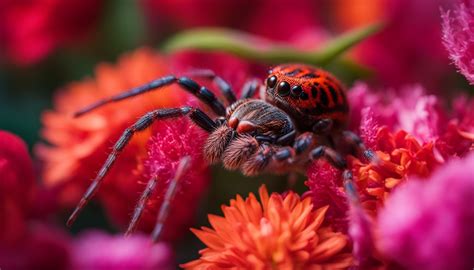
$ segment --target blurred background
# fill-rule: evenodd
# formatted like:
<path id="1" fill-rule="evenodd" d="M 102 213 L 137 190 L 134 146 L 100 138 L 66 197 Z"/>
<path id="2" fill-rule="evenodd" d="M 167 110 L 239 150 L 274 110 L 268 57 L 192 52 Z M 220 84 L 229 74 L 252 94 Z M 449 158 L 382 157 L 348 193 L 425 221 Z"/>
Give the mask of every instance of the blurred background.
<path id="1" fill-rule="evenodd" d="M 251 33 L 268 41 L 286 45 L 301 51 L 311 51 L 347 31 L 377 22 L 384 22 L 382 30 L 359 44 L 339 59 L 330 63 L 325 67 L 333 72 L 349 87 L 357 80 L 367 81 L 373 89 L 390 89 L 397 91 L 408 85 L 421 84 L 428 93 L 434 93 L 449 99 L 459 92 L 472 93 L 465 80 L 451 64 L 442 42 L 440 9 L 448 8 L 455 2 L 451 0 L 316 0 L 231 0 L 227 1 L 215 0 L 107 0 L 20 0 L 0 0 L 0 128 L 15 133 L 26 141 L 30 150 L 40 141 L 41 116 L 44 111 L 52 109 L 55 98 L 67 84 L 94 76 L 97 65 L 104 62 L 116 63 L 122 54 L 144 47 L 154 48 L 159 52 L 166 42 L 177 33 L 199 27 L 223 27 Z M 215 53 L 186 50 L 165 55 L 172 59 L 171 72 L 181 73 L 188 69 L 211 68 L 239 87 L 247 76 L 263 78 L 269 64 L 255 59 L 243 59 L 223 53 Z M 287 187 L 286 177 L 265 176 L 252 179 L 242 177 L 240 173 L 228 173 L 217 166 L 212 169 L 212 185 L 199 211 L 197 225 L 207 224 L 206 213 L 219 213 L 220 204 L 225 203 L 237 193 L 242 194 L 257 190 L 261 183 L 267 183 L 270 190 L 282 191 Z M 74 226 L 73 233 L 92 227 L 118 231 L 108 221 L 97 202 L 93 202 Z M 181 243 L 178 254 L 178 261 L 185 261 L 196 257 L 197 249 L 201 247 L 196 238 L 189 233 Z M 306 191 L 302 181 L 298 181 L 296 190 Z M 58 221 L 65 220 L 67 211 L 63 212 Z M 41 170 L 41 164 L 36 161 L 37 170 Z"/>

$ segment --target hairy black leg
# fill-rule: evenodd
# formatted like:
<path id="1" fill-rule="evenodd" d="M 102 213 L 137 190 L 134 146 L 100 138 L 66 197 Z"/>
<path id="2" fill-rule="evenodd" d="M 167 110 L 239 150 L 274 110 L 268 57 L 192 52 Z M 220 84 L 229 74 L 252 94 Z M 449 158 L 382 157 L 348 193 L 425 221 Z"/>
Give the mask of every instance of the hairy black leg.
<path id="1" fill-rule="evenodd" d="M 360 137 L 354 133 L 350 131 L 345 131 L 341 134 L 343 135 L 343 139 L 347 142 L 352 146 L 353 146 L 357 153 L 365 158 L 370 162 L 376 164 L 378 164 L 380 161 L 377 155 L 370 149 L 366 147 Z"/>
<path id="2" fill-rule="evenodd" d="M 127 236 L 134 232 L 135 229 L 141 217 L 149 198 L 155 190 L 157 180 L 156 177 L 152 177 L 149 181 L 139 200 L 136 207 L 135 207 L 133 215 L 128 227 L 125 233 L 125 236 Z"/>
<path id="3" fill-rule="evenodd" d="M 298 136 L 295 141 L 293 147 L 295 150 L 296 155 L 298 155 L 302 153 L 308 149 L 308 148 L 314 144 L 314 135 L 310 132 L 305 132 Z"/>
<path id="4" fill-rule="evenodd" d="M 257 90 L 260 85 L 260 81 L 257 79 L 253 79 L 249 80 L 243 85 L 241 93 L 240 99 L 243 99 L 252 98 L 255 94 Z"/>
<path id="5" fill-rule="evenodd" d="M 241 167 L 244 162 L 251 158 L 254 153 L 259 149 L 260 143 L 253 137 L 249 135 L 239 135 L 232 139 L 225 149 L 221 157 L 223 165 L 227 169 L 231 170 L 235 170 Z"/>
<path id="6" fill-rule="evenodd" d="M 282 147 L 277 150 L 273 158 L 280 162 L 285 161 L 286 161 L 290 162 L 310 148 L 314 143 L 314 137 L 313 133 L 309 132 L 306 132 L 301 134 L 295 139 L 292 147 L 286 146 L 288 147 Z"/>
<path id="7" fill-rule="evenodd" d="M 187 168 L 188 168 L 191 160 L 189 156 L 186 156 L 181 159 L 178 165 L 174 178 L 170 182 L 163 201 L 159 210 L 157 218 L 157 222 L 152 233 L 152 238 L 153 242 L 157 242 L 159 239 L 163 230 L 165 222 L 169 214 L 170 207 L 172 199 L 174 198 L 180 181 Z"/>
<path id="8" fill-rule="evenodd" d="M 227 82 L 221 77 L 217 75 L 211 70 L 193 70 L 195 71 L 188 72 L 186 75 L 190 77 L 198 77 L 204 78 L 210 80 L 212 80 L 215 85 L 216 85 L 228 102 L 230 104 L 234 103 L 237 100 L 234 92 L 232 88 L 228 82 Z"/>
<path id="9" fill-rule="evenodd" d="M 160 109 L 150 112 L 141 117 L 138 121 L 124 131 L 120 138 L 116 142 L 111 152 L 95 178 L 92 182 L 69 218 L 67 222 L 68 227 L 72 225 L 80 212 L 92 197 L 120 153 L 128 143 L 134 134 L 145 129 L 151 125 L 155 120 L 159 119 L 174 118 L 188 115 L 193 122 L 205 130 L 209 132 L 215 129 L 216 125 L 205 113 L 198 109 L 190 107 L 181 107 L 183 108 Z"/>
<path id="10" fill-rule="evenodd" d="M 107 98 L 101 100 L 88 106 L 77 112 L 73 115 L 76 117 L 80 116 L 104 105 L 110 103 L 119 101 L 139 95 L 148 92 L 148 91 L 160 89 L 166 86 L 176 83 L 188 92 L 195 96 L 207 105 L 218 115 L 225 115 L 225 107 L 210 90 L 205 87 L 200 85 L 192 79 L 185 77 L 177 78 L 173 75 L 169 75 L 152 81 L 148 83 L 126 91 L 120 94 Z"/>
<path id="11" fill-rule="evenodd" d="M 315 160 L 321 158 L 325 158 L 329 162 L 335 167 L 343 171 L 342 175 L 343 177 L 343 184 L 349 199 L 353 202 L 358 202 L 359 200 L 358 195 L 353 179 L 352 173 L 349 169 L 346 161 L 344 157 L 333 149 L 326 146 L 318 146 L 310 152 L 309 156 L 311 160 Z"/>
<path id="12" fill-rule="evenodd" d="M 282 147 L 278 149 L 275 153 L 273 157 L 274 159 L 280 162 L 285 161 L 289 161 L 295 157 L 295 149 L 289 146 L 285 146 L 287 147 Z"/>
<path id="13" fill-rule="evenodd" d="M 256 175 L 265 169 L 271 160 L 271 159 L 274 154 L 272 147 L 265 143 L 264 143 L 259 146 L 259 148 L 256 153 L 253 154 L 247 161 L 243 163 L 242 167 L 242 171 L 245 175 L 249 176 Z"/>
<path id="14" fill-rule="evenodd" d="M 323 157 L 324 158 L 328 161 L 335 167 L 341 170 L 343 170 L 347 168 L 347 163 L 344 157 L 333 149 L 325 146 L 318 146 L 310 152 L 309 156 L 311 160 L 315 160 Z"/>

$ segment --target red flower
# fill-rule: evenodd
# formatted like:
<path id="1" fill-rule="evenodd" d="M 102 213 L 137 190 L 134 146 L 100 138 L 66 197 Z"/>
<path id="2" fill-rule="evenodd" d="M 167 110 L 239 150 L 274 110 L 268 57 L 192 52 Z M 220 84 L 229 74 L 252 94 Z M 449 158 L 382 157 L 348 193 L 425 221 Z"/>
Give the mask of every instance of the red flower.
<path id="1" fill-rule="evenodd" d="M 38 204 L 46 204 L 36 183 L 32 162 L 29 156 L 26 145 L 21 139 L 5 131 L 0 131 L 0 248 L 0 264 L 2 268 L 9 269 L 65 269 L 69 262 L 68 255 L 67 238 L 60 230 L 31 221 L 33 217 L 38 216 Z"/>
<path id="2" fill-rule="evenodd" d="M 128 269 L 132 268 L 147 269 L 173 269 L 173 255 L 169 245 L 162 243 L 153 246 L 148 237 L 136 235 L 125 239 L 121 236 L 113 237 L 98 233 L 90 233 L 80 236 L 75 242 L 62 230 L 57 228 L 46 222 L 44 213 L 33 213 L 38 211 L 37 204 L 44 204 L 46 198 L 42 198 L 42 187 L 38 186 L 35 180 L 32 163 L 25 144 L 21 139 L 7 132 L 0 131 L 0 183 L 0 267 L 7 269 L 104 269 Z"/>
<path id="3" fill-rule="evenodd" d="M 449 69 L 447 54 L 444 50 L 441 40 L 441 29 L 439 7 L 453 0 L 420 0 L 416 1 L 406 0 L 377 0 L 369 2 L 358 0 L 340 0 L 333 1 L 336 21 L 344 30 L 378 21 L 386 22 L 384 29 L 379 33 L 363 42 L 356 50 L 356 58 L 376 71 L 377 76 L 373 76 L 383 85 L 398 86 L 408 83 L 420 83 L 432 87 L 439 87 L 439 83 Z M 438 91 L 443 89 L 434 89 Z"/>
<path id="4" fill-rule="evenodd" d="M 52 0 L 2 0 L 0 3 L 0 46 L 5 52 L 7 58 L 19 65 L 27 65 L 36 63 L 45 57 L 55 49 L 67 45 L 71 45 L 77 41 L 81 41 L 94 25 L 98 18 L 102 7 L 102 0 L 74 0 L 70 1 Z"/>
<path id="5" fill-rule="evenodd" d="M 25 219 L 32 213 L 30 208 L 34 203 L 34 197 L 36 190 L 34 173 L 32 163 L 25 144 L 21 139 L 14 135 L 4 131 L 0 131 L 0 219 L 0 242 L 6 243 L 18 240 L 23 234 L 26 229 Z"/>
<path id="6" fill-rule="evenodd" d="M 298 39 L 301 35 L 319 28 L 320 22 L 316 15 L 320 7 L 317 2 L 309 0 L 295 1 L 290 4 L 284 0 L 261 0 L 257 1 L 241 0 L 229 0 L 225 1 L 215 0 L 181 0 L 177 1 L 163 0 L 142 0 L 144 10 L 152 25 L 157 26 L 165 25 L 170 23 L 176 27 L 183 28 L 201 26 L 218 26 L 235 28 L 264 36 L 275 40 L 294 41 Z M 245 20 L 241 17 L 245 13 Z"/>

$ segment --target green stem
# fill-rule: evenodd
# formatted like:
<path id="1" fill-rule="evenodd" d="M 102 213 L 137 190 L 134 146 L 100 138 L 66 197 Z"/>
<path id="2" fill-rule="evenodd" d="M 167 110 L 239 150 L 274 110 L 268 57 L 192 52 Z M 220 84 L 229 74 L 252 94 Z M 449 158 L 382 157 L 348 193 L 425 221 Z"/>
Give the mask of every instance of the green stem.
<path id="1" fill-rule="evenodd" d="M 356 29 L 343 34 L 327 42 L 323 45 L 314 50 L 300 50 L 283 43 L 278 43 L 246 33 L 233 30 L 218 28 L 200 28 L 182 32 L 170 38 L 163 46 L 163 50 L 169 53 L 181 50 L 192 49 L 207 51 L 220 51 L 230 53 L 243 58 L 256 61 L 274 64 L 286 62 L 302 62 L 320 66 L 327 64 L 361 41 L 377 32 L 382 28 L 382 24 L 378 23 Z"/>

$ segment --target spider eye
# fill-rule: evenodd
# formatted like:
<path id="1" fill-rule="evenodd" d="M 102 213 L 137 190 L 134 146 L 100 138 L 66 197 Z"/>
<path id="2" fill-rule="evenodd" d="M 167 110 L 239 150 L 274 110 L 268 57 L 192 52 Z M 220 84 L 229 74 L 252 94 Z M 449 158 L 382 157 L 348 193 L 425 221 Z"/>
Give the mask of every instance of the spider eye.
<path id="1" fill-rule="evenodd" d="M 267 81 L 267 86 L 270 88 L 274 88 L 277 82 L 277 80 L 276 76 L 272 76 L 268 78 Z"/>
<path id="2" fill-rule="evenodd" d="M 301 95 L 302 91 L 302 90 L 301 86 L 297 85 L 295 87 L 294 85 L 291 89 L 291 92 L 292 96 L 297 97 L 299 97 Z"/>
<path id="3" fill-rule="evenodd" d="M 284 96 L 286 96 L 290 94 L 290 86 L 288 82 L 283 81 L 279 83 L 277 89 L 279 95 L 283 97 Z"/>

